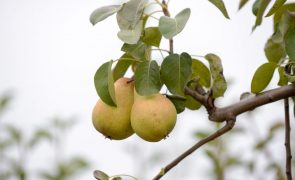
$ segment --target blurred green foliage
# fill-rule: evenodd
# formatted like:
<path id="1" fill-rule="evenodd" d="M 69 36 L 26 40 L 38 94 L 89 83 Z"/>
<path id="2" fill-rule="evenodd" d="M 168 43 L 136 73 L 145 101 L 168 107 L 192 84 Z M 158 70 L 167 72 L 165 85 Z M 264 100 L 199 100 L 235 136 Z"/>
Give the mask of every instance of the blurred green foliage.
<path id="1" fill-rule="evenodd" d="M 37 176 L 41 179 L 50 180 L 69 180 L 82 171 L 89 167 L 89 163 L 82 157 L 76 156 L 70 157 L 65 160 L 60 158 L 58 154 L 62 151 L 63 143 L 63 138 L 68 129 L 73 126 L 75 122 L 74 119 L 69 119 L 65 120 L 57 118 L 53 118 L 49 123 L 35 129 L 33 131 L 29 137 L 28 132 L 23 129 L 19 128 L 16 124 L 8 123 L 4 121 L 0 121 L 0 180 L 29 180 L 33 176 Z M 37 172 L 31 172 L 27 166 L 30 161 L 30 158 L 34 155 L 34 151 L 44 142 L 49 143 L 51 149 L 56 158 L 56 160 L 52 164 L 48 163 L 46 170 L 37 170 Z M 0 99 L 0 116 L 6 110 L 12 98 L 12 95 L 3 95 Z"/>

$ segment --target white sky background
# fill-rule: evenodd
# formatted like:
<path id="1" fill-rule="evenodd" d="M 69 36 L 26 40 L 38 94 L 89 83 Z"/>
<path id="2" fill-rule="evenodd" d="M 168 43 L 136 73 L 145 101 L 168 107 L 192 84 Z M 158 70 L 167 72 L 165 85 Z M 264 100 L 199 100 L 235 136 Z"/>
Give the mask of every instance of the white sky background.
<path id="1" fill-rule="evenodd" d="M 118 30 L 114 16 L 98 24 L 94 28 L 89 21 L 89 15 L 95 9 L 103 5 L 115 4 L 119 1 L 100 0 L 0 0 L 0 94 L 11 89 L 14 93 L 14 99 L 3 119 L 16 123 L 24 129 L 29 130 L 44 123 L 54 116 L 65 118 L 76 116 L 79 122 L 67 137 L 63 152 L 64 158 L 72 154 L 81 154 L 91 160 L 94 169 L 99 169 L 111 174 L 119 174 L 124 173 L 133 175 L 148 174 L 147 179 L 151 178 L 163 166 L 194 143 L 195 139 L 191 139 L 193 130 L 205 128 L 212 124 L 208 123 L 205 111 L 191 112 L 187 111 L 178 116 L 178 122 L 176 128 L 167 140 L 156 143 L 146 143 L 135 136 L 123 141 L 109 141 L 95 131 L 91 121 L 91 111 L 98 98 L 94 87 L 93 76 L 99 66 L 104 62 L 121 56 L 120 48 L 122 44 L 116 35 Z M 271 18 L 265 19 L 262 25 L 251 35 L 251 29 L 255 20 L 251 12 L 250 2 L 242 11 L 237 12 L 238 1 L 225 1 L 231 20 L 226 20 L 215 7 L 206 1 L 171 0 L 170 8 L 173 16 L 183 8 L 190 7 L 192 11 L 191 17 L 184 31 L 175 38 L 175 52 L 186 51 L 191 54 L 204 55 L 211 52 L 217 54 L 222 58 L 224 67 L 224 74 L 232 83 L 224 98 L 219 101 L 221 106 L 238 100 L 241 93 L 250 90 L 250 82 L 257 67 L 266 61 L 263 51 L 265 42 L 272 32 Z M 187 175 L 187 179 L 197 179 L 195 177 L 202 179 L 211 179 L 204 170 L 210 164 L 202 159 L 202 152 L 196 152 L 168 174 L 166 180 L 179 175 Z M 238 119 L 237 125 L 243 124 L 250 126 L 250 122 L 261 129 L 262 136 L 265 132 L 263 125 L 282 118 L 283 116 L 282 106 L 271 105 L 259 109 L 259 114 L 248 119 L 246 115 Z M 31 169 L 37 166 L 46 167 L 47 162 L 51 161 L 47 156 L 43 156 L 48 147 L 43 147 L 40 151 L 40 156 L 34 158 L 29 162 Z M 148 157 L 159 151 L 164 152 L 162 163 L 146 167 Z M 236 141 L 233 149 L 242 149 L 247 139 Z M 232 179 L 243 179 L 240 171 L 231 174 Z M 92 171 L 88 171 L 80 179 L 92 179 Z M 131 147 L 138 148 L 138 153 L 132 157 L 131 153 Z M 167 42 L 163 38 L 162 43 L 164 48 L 168 47 Z M 275 86 L 276 82 L 274 80 L 271 85 Z M 139 157 L 146 158 L 141 161 Z M 49 151 L 48 156 L 53 155 Z"/>

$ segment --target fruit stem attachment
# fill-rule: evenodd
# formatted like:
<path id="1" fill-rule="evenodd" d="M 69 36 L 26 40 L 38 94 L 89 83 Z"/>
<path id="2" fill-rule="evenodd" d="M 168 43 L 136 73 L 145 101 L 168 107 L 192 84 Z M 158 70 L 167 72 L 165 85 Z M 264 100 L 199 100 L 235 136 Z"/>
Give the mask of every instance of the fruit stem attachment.
<path id="1" fill-rule="evenodd" d="M 222 128 L 218 130 L 214 133 L 206 138 L 203 139 L 198 142 L 193 146 L 186 151 L 166 166 L 160 170 L 160 172 L 152 179 L 154 180 L 158 180 L 164 176 L 167 172 L 173 168 L 184 159 L 195 151 L 202 146 L 207 143 L 223 135 L 229 131 L 234 127 L 236 118 L 235 116 L 231 116 L 231 118 L 230 119 L 226 121 L 226 123 Z"/>

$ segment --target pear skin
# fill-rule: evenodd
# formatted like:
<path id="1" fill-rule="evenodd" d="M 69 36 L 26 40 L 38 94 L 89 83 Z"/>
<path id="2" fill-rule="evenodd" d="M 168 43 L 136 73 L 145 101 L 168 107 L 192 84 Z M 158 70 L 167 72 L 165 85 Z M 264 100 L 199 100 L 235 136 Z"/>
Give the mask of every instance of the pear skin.
<path id="1" fill-rule="evenodd" d="M 131 126 L 130 119 L 130 114 L 134 99 L 133 90 L 134 92 L 134 82 L 129 82 L 131 78 L 120 78 L 114 83 L 115 89 L 115 94 L 117 107 L 114 107 L 107 104 L 100 100 L 97 102 L 93 110 L 92 117 L 92 121 L 95 128 L 98 131 L 106 137 L 115 140 L 121 140 L 131 136 L 134 132 Z"/>
<path id="2" fill-rule="evenodd" d="M 147 141 L 152 142 L 156 142 L 168 136 L 168 135 L 173 129 L 176 123 L 176 118 L 177 116 L 176 109 L 172 102 L 167 98 L 159 93 L 149 96 L 140 96 L 135 91 L 134 99 L 134 103 L 132 107 L 131 114 L 131 124 L 134 131 L 138 136 Z"/>

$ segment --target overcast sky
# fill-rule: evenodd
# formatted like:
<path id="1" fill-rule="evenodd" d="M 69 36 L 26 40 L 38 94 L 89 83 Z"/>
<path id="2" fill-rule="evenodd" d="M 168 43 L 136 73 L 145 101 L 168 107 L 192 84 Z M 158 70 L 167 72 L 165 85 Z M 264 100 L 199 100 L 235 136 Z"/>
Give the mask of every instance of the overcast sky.
<path id="1" fill-rule="evenodd" d="M 28 130 L 45 123 L 52 117 L 68 118 L 74 116 L 80 121 L 66 138 L 64 157 L 74 154 L 82 154 L 93 162 L 93 169 L 100 169 L 111 174 L 119 174 L 123 173 L 135 175 L 142 174 L 148 174 L 148 179 L 175 156 L 179 154 L 191 145 L 195 140 L 191 138 L 193 130 L 205 128 L 212 124 L 207 121 L 206 112 L 202 110 L 197 112 L 186 111 L 178 117 L 178 121 L 175 129 L 168 139 L 157 143 L 146 143 L 135 136 L 123 141 L 109 141 L 95 131 L 91 121 L 91 112 L 93 107 L 98 99 L 94 86 L 93 77 L 97 69 L 102 63 L 111 59 L 116 59 L 122 55 L 120 48 L 122 44 L 117 37 L 118 27 L 114 16 L 100 23 L 93 27 L 89 21 L 89 15 L 95 8 L 105 5 L 118 3 L 118 1 L 102 0 L 0 0 L 0 94 L 9 90 L 13 91 L 14 99 L 7 113 L 2 119 L 16 123 L 21 127 Z M 242 11 L 237 12 L 238 1 L 225 1 L 230 14 L 231 20 L 226 20 L 216 8 L 206 1 L 171 0 L 171 12 L 173 16 L 185 7 L 190 7 L 192 11 L 191 17 L 183 32 L 175 38 L 175 52 L 180 53 L 184 51 L 192 54 L 203 55 L 210 53 L 216 53 L 222 58 L 224 67 L 224 74 L 231 84 L 224 98 L 218 101 L 221 106 L 238 100 L 240 94 L 246 91 L 250 91 L 251 78 L 257 67 L 266 61 L 263 51 L 264 44 L 272 32 L 272 26 L 270 18 L 264 20 L 263 25 L 251 34 L 251 30 L 255 20 L 249 3 Z M 182 163 L 165 178 L 170 179 L 177 175 L 187 174 L 187 179 L 194 177 L 203 177 L 199 179 L 210 179 L 203 170 L 210 165 L 202 157 L 202 152 L 197 152 Z M 280 108 L 275 105 L 270 105 L 266 108 L 261 108 L 258 115 L 253 117 L 251 123 L 256 122 L 259 129 L 264 123 L 273 121 L 284 117 Z M 153 164 L 146 169 L 147 160 L 155 152 L 164 152 L 162 164 Z M 31 166 L 41 165 L 45 163 L 36 157 L 30 162 Z M 90 170 L 78 179 L 92 179 L 92 170 Z M 251 122 L 246 116 L 242 116 L 237 123 L 246 124 Z M 167 40 L 162 40 L 163 48 L 167 48 Z M 232 178 L 238 179 L 241 174 L 237 172 Z M 137 153 L 132 157 L 131 153 L 134 153 L 132 149 L 139 149 Z M 40 155 L 41 159 L 45 160 L 49 158 Z M 274 80 L 270 88 L 275 86 L 276 82 Z M 262 135 L 266 131 L 261 128 Z M 138 160 L 139 155 L 144 160 Z"/>

